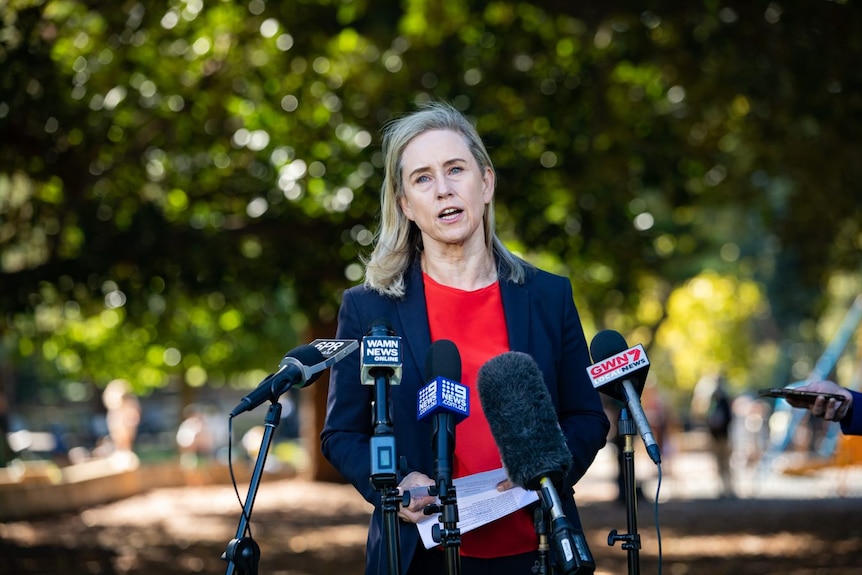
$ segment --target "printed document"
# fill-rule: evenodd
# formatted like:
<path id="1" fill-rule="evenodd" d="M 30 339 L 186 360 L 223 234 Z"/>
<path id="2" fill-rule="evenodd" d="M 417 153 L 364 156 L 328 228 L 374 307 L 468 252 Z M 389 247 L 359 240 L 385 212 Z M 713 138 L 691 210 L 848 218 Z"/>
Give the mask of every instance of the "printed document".
<path id="1" fill-rule="evenodd" d="M 517 486 L 505 491 L 498 491 L 496 485 L 507 478 L 504 468 L 494 470 L 454 479 L 459 517 L 458 528 L 462 534 L 507 515 L 539 499 L 536 491 L 529 491 Z M 430 516 L 417 524 L 423 543 L 428 550 L 437 545 L 432 536 L 433 525 L 440 523 L 441 512 Z"/>

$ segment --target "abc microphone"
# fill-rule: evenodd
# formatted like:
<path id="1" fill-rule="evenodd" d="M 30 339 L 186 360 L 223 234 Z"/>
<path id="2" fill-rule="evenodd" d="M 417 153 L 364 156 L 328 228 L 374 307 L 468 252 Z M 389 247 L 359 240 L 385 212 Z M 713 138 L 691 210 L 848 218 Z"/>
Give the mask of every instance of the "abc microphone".
<path id="1" fill-rule="evenodd" d="M 575 527 L 564 514 L 557 489 L 563 482 L 572 465 L 572 459 L 541 370 L 530 355 L 520 352 L 506 352 L 487 361 L 479 370 L 477 385 L 481 404 L 510 481 L 525 489 L 538 491 L 551 519 L 552 539 L 559 573 L 567 574 L 594 573 L 595 564 L 583 533 Z"/>
<path id="2" fill-rule="evenodd" d="M 647 418 L 643 410 L 640 398 L 650 363 L 642 344 L 629 348 L 623 336 L 614 330 L 601 330 L 593 339 L 590 345 L 590 354 L 594 364 L 587 368 L 588 375 L 594 387 L 607 395 L 626 403 L 651 459 L 657 464 L 661 463 L 660 449 L 656 442 Z"/>

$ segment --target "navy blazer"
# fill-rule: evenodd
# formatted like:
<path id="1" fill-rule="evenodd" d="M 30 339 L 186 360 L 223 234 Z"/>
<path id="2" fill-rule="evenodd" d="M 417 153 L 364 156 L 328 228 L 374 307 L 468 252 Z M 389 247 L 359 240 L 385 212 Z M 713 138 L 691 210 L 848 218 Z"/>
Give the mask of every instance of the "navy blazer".
<path id="1" fill-rule="evenodd" d="M 849 435 L 862 435 L 862 393 L 853 390 L 849 390 L 853 397 L 853 404 L 850 413 L 850 417 L 846 417 L 840 424 L 843 433 Z"/>
<path id="2" fill-rule="evenodd" d="M 592 386 L 586 370 L 590 364 L 588 347 L 568 279 L 530 267 L 523 285 L 501 279 L 501 294 L 511 350 L 529 353 L 541 368 L 574 462 L 566 484 L 573 485 L 584 474 L 606 441 L 609 425 L 599 394 Z M 424 384 L 424 366 L 431 343 L 421 266 L 415 261 L 405 276 L 406 294 L 402 299 L 387 298 L 363 286 L 357 286 L 345 291 L 339 312 L 336 338 L 361 340 L 376 319 L 386 319 L 403 341 L 403 365 L 400 385 L 391 386 L 390 402 L 397 454 L 405 459 L 407 472 L 417 470 L 433 478 L 434 462 L 431 422 L 417 422 L 417 393 Z M 332 367 L 326 418 L 321 435 L 322 453 L 338 471 L 375 507 L 369 528 L 366 573 L 376 575 L 388 572 L 385 535 L 379 492 L 371 485 L 370 439 L 373 434 L 371 403 L 374 387 L 360 383 L 360 358 L 357 352 Z M 401 571 L 406 572 L 417 544 L 421 544 L 416 526 L 399 520 L 401 548 Z M 563 489 L 560 494 L 566 516 L 576 526 L 580 525 L 571 489 Z"/>

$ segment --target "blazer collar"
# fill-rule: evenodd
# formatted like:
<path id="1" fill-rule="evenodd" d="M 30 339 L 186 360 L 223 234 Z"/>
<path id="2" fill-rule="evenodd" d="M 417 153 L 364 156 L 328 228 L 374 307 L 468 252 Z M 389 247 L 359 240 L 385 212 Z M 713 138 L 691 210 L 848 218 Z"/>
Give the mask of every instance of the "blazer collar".
<path id="1" fill-rule="evenodd" d="M 417 366 L 424 366 L 428 349 L 431 345 L 430 328 L 428 321 L 424 284 L 419 258 L 416 258 L 406 273 L 406 297 L 398 307 L 399 319 L 404 330 L 404 341 Z M 520 285 L 504 279 L 500 280 L 501 295 L 511 351 L 529 351 L 530 315 L 530 294 L 526 284 Z"/>

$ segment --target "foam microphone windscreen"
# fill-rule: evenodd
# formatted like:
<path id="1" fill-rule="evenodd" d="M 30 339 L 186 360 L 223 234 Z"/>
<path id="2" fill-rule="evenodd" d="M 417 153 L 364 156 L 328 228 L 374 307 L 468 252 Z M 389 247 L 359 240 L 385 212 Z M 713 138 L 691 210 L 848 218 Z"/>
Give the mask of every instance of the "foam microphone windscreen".
<path id="1" fill-rule="evenodd" d="M 572 457 L 557 418 L 556 412 L 539 366 L 530 355 L 520 352 L 506 352 L 489 360 L 479 369 L 477 385 L 481 405 L 510 480 L 517 485 L 528 490 L 539 490 L 541 479 L 547 477 L 559 485 L 572 466 Z"/>

